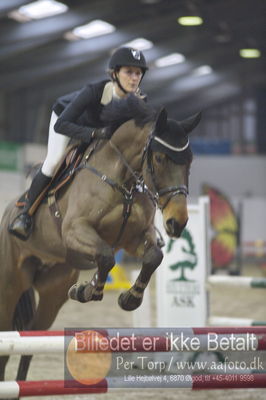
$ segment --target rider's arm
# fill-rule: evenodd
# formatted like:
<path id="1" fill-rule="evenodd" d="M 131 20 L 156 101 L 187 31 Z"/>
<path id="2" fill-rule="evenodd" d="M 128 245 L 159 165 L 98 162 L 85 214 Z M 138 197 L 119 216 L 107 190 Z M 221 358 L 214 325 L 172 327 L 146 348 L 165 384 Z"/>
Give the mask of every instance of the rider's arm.
<path id="1" fill-rule="evenodd" d="M 85 86 L 80 92 L 68 105 L 63 111 L 60 115 L 55 124 L 54 128 L 56 132 L 80 140 L 89 142 L 91 139 L 91 135 L 93 131 L 92 127 L 81 125 L 80 120 L 77 123 L 78 120 L 84 112 L 86 110 L 94 107 L 97 100 L 94 92 L 90 86 Z"/>

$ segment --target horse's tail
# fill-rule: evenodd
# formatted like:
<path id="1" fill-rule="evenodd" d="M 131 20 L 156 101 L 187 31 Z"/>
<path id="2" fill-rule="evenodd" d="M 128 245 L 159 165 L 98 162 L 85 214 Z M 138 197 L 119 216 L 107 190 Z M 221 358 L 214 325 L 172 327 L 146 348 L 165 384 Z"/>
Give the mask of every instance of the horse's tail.
<path id="1" fill-rule="evenodd" d="M 31 324 L 35 315 L 36 311 L 36 302 L 33 288 L 31 287 L 22 294 L 17 304 L 14 315 L 13 320 L 13 329 L 16 330 L 26 330 L 31 328 Z"/>
<path id="2" fill-rule="evenodd" d="M 14 315 L 13 320 L 13 330 L 26 330 L 30 329 L 36 312 L 36 303 L 34 291 L 32 287 L 31 287 L 22 294 L 17 304 Z M 16 380 L 25 380 L 27 376 L 28 371 L 32 357 L 32 355 L 25 355 L 21 356 L 18 368 Z"/>

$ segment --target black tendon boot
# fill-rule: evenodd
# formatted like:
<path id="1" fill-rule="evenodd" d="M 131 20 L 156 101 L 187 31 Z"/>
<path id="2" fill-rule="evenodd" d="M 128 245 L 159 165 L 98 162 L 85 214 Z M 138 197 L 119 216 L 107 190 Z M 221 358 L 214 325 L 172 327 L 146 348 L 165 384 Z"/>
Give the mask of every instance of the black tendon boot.
<path id="1" fill-rule="evenodd" d="M 33 224 L 33 220 L 31 215 L 29 215 L 28 211 L 39 196 L 44 190 L 46 187 L 47 189 L 52 178 L 46 176 L 40 170 L 33 179 L 33 180 L 27 194 L 27 202 L 21 213 L 15 218 L 9 226 L 8 229 L 9 232 L 22 240 L 27 240 L 32 232 Z"/>

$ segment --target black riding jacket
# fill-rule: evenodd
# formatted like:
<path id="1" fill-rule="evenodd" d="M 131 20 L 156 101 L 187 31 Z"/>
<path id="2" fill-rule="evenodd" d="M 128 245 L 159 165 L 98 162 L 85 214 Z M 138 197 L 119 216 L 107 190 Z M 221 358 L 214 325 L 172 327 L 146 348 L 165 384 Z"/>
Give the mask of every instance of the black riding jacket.
<path id="1" fill-rule="evenodd" d="M 87 142 L 91 142 L 91 136 L 93 129 L 104 127 L 104 125 L 100 118 L 104 106 L 111 102 L 113 97 L 113 82 L 109 80 L 104 80 L 94 84 L 89 84 L 79 91 L 73 92 L 59 98 L 55 103 L 52 110 L 59 116 L 54 128 L 56 132 L 73 138 Z"/>

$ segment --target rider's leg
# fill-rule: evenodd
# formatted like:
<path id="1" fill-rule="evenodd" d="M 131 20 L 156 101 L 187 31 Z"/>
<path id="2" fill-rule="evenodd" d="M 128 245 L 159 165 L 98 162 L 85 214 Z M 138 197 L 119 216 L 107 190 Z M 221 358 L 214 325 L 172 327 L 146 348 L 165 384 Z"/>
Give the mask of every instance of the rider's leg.
<path id="1" fill-rule="evenodd" d="M 70 138 L 63 135 L 59 134 L 54 131 L 54 125 L 57 119 L 57 115 L 53 112 L 51 117 L 49 129 L 48 149 L 46 158 L 42 167 L 33 179 L 27 195 L 27 203 L 22 212 L 14 220 L 9 226 L 8 231 L 23 240 L 27 240 L 31 233 L 33 225 L 32 215 L 29 215 L 30 208 L 40 195 L 44 196 L 50 184 L 55 168 L 62 157 L 69 142 Z"/>
<path id="2" fill-rule="evenodd" d="M 42 166 L 42 173 L 48 177 L 52 177 L 55 171 L 57 165 L 63 156 L 71 138 L 61 134 L 54 131 L 54 126 L 57 120 L 58 116 L 53 112 L 52 112 L 50 124 L 49 129 L 49 133 L 47 153 L 46 158 Z"/>

